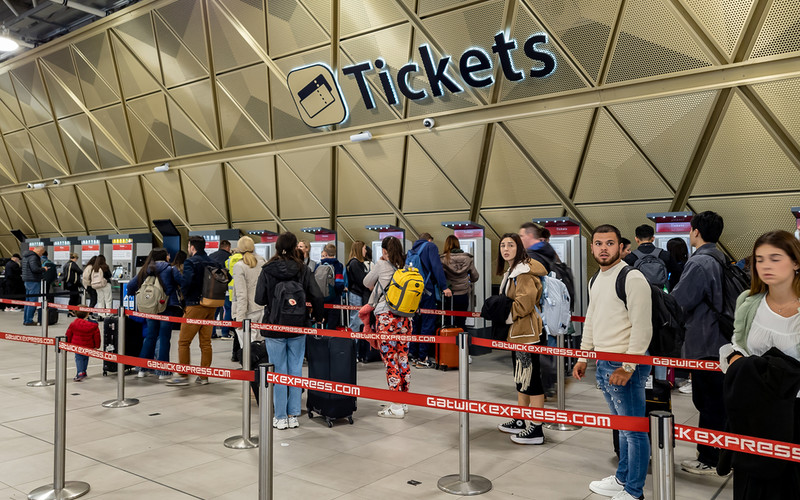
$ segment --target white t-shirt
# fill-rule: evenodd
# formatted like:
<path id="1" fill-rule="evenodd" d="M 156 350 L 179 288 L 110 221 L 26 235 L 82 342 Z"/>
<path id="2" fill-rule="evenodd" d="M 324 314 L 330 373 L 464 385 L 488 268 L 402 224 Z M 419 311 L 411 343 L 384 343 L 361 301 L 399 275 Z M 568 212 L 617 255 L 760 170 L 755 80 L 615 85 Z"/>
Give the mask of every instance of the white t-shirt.
<path id="1" fill-rule="evenodd" d="M 747 348 L 751 354 L 761 356 L 774 346 L 786 355 L 800 361 L 800 311 L 787 319 L 775 312 L 768 306 L 765 296 L 761 301 L 753 320 L 747 339 Z"/>

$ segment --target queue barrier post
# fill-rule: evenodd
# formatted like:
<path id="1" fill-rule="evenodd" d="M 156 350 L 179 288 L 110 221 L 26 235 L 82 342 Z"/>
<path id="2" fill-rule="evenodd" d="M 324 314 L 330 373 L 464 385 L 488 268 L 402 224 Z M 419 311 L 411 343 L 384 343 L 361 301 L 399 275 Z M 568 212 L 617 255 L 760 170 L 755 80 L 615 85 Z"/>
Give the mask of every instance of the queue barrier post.
<path id="1" fill-rule="evenodd" d="M 273 396 L 274 384 L 267 381 L 268 373 L 274 371 L 274 363 L 263 363 L 258 366 L 260 379 L 259 386 L 260 419 L 259 424 L 259 471 L 258 494 L 259 500 L 273 500 L 273 428 L 272 424 L 273 412 Z"/>
<path id="2" fill-rule="evenodd" d="M 224 447 L 235 449 L 249 449 L 258 447 L 258 437 L 251 435 L 251 408 L 250 385 L 249 381 L 242 381 L 242 434 L 228 438 L 224 441 Z M 242 353 L 242 369 L 246 371 L 251 370 L 251 319 L 244 319 L 242 327 L 243 332 Z"/>
<path id="3" fill-rule="evenodd" d="M 481 476 L 470 474 L 469 431 L 469 412 L 460 412 L 459 417 L 459 474 L 455 474 L 444 476 L 438 480 L 438 488 L 447 493 L 464 496 L 471 496 L 486 493 L 492 489 L 492 484 L 490 480 Z M 463 330 L 458 336 L 459 354 L 459 399 L 469 400 L 469 334 Z"/>
<path id="4" fill-rule="evenodd" d="M 47 368 L 48 364 L 47 357 L 48 357 L 46 345 L 42 345 L 41 349 L 40 368 L 40 376 L 39 380 L 28 382 L 26 386 L 33 387 L 44 387 L 53 385 L 56 382 L 47 379 Z M 42 332 L 42 337 L 48 337 L 48 305 L 46 295 L 44 294 L 46 290 L 46 281 L 42 280 L 40 284 L 41 296 L 41 316 L 40 321 Z M 26 297 L 26 301 L 32 298 L 30 297 Z"/>
<path id="5" fill-rule="evenodd" d="M 568 358 L 557 357 L 556 362 L 557 386 L 557 409 L 561 411 L 565 411 L 566 389 L 565 362 Z M 552 422 L 544 423 L 544 427 L 551 430 L 564 431 L 572 431 L 581 429 L 580 426 L 562 423 Z M 565 348 L 565 333 L 557 333 L 557 347 L 561 349 Z"/>
<path id="6" fill-rule="evenodd" d="M 102 403 L 102 406 L 108 408 L 122 408 L 137 405 L 140 400 L 133 398 L 125 398 L 125 364 L 120 361 L 117 365 L 117 398 L 113 400 L 109 400 Z M 126 323 L 125 308 L 121 304 L 118 310 L 118 325 L 117 348 L 117 354 L 122 355 L 126 355 L 125 348 Z"/>
<path id="7" fill-rule="evenodd" d="M 650 425 L 650 431 L 654 500 L 675 500 L 674 448 L 674 417 L 672 413 L 665 411 L 654 411 L 649 413 Z"/>
<path id="8" fill-rule="evenodd" d="M 67 366 L 66 355 L 67 351 L 60 348 L 59 343 L 66 342 L 66 337 L 60 336 L 55 339 L 56 363 L 55 404 L 54 451 L 54 466 L 53 483 L 36 488 L 28 494 L 28 500 L 68 500 L 80 497 L 90 491 L 90 485 L 84 482 L 76 481 L 65 481 L 66 395 L 66 388 L 67 384 L 66 375 Z"/>

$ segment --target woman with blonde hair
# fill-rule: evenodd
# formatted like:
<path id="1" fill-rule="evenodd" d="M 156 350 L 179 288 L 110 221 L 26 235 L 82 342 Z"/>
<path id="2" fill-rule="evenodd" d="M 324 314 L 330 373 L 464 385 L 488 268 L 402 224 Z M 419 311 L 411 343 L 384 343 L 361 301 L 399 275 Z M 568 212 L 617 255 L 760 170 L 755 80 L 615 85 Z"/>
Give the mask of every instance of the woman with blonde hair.
<path id="1" fill-rule="evenodd" d="M 248 236 L 244 236 L 237 241 L 237 250 L 242 258 L 232 266 L 233 290 L 231 304 L 232 317 L 234 321 L 242 322 L 245 318 L 254 321 L 260 321 L 264 308 L 255 303 L 256 288 L 262 266 L 266 264 L 266 260 L 255 252 L 255 245 L 253 239 Z M 243 328 L 237 328 L 236 332 L 240 345 L 244 346 L 244 342 L 250 342 L 254 340 L 258 340 L 256 331 L 252 330 L 251 339 L 244 339 L 244 332 Z"/>

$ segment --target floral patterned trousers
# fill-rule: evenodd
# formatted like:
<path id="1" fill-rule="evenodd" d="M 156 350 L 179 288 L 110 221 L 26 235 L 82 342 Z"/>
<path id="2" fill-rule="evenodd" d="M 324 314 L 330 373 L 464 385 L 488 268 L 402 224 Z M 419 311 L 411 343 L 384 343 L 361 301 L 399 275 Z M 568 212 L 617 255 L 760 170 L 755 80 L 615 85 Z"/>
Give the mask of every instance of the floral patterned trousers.
<path id="1" fill-rule="evenodd" d="M 410 368 L 408 360 L 408 342 L 385 341 L 381 342 L 380 351 L 386 370 L 387 382 L 390 390 L 404 392 L 409 391 L 410 375 Z M 406 335 L 411 333 L 412 328 L 410 318 L 395 316 L 389 312 L 377 315 L 376 320 L 377 332 L 383 334 Z"/>

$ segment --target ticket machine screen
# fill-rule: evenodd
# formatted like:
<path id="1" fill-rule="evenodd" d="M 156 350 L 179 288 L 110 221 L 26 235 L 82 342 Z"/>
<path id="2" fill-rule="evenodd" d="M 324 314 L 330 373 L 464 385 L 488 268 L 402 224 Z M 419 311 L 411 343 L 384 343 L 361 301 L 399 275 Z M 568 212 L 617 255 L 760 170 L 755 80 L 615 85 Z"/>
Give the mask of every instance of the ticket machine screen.
<path id="1" fill-rule="evenodd" d="M 469 240 L 465 241 L 460 241 L 460 246 L 463 251 L 474 256 L 475 254 L 475 241 L 473 240 Z"/>
<path id="2" fill-rule="evenodd" d="M 571 265 L 570 258 L 569 253 L 570 255 L 569 241 L 565 239 L 554 239 L 554 238 L 550 240 L 550 245 L 551 245 L 561 261 L 567 264 L 568 266 Z"/>

